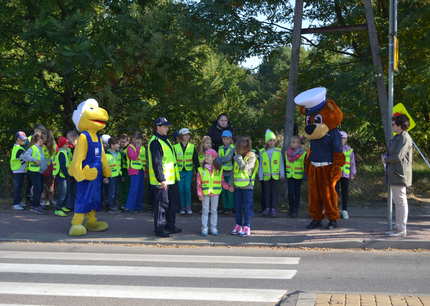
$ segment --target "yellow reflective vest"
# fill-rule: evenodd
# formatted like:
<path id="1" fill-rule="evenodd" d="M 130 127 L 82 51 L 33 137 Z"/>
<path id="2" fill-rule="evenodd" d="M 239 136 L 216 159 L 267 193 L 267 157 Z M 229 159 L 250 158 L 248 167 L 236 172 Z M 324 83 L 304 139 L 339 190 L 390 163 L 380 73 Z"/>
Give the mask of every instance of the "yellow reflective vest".
<path id="1" fill-rule="evenodd" d="M 255 180 L 255 178 L 257 174 L 259 166 L 259 162 L 257 158 L 251 175 L 250 176 L 246 170 L 241 170 L 239 167 L 238 163 L 234 160 L 233 173 L 233 180 L 234 186 L 240 188 L 244 188 L 250 186 L 254 186 Z M 249 154 L 244 157 L 244 162 L 246 163 L 249 158 Z"/>
<path id="2" fill-rule="evenodd" d="M 16 145 L 13 146 L 12 151 L 10 158 L 10 168 L 12 171 L 16 171 L 20 169 L 22 167 L 23 163 L 19 158 L 16 158 L 18 152 L 21 151 L 25 151 L 25 149 L 21 146 L 16 144 Z"/>
<path id="3" fill-rule="evenodd" d="M 61 172 L 60 163 L 59 158 L 60 160 L 60 154 L 64 154 L 64 157 L 66 161 L 66 168 L 68 169 L 72 159 L 71 152 L 69 150 L 61 148 L 56 154 L 54 159 L 53 168 L 53 176 L 57 176 L 57 175 L 62 178 L 66 178 L 65 177 L 64 173 Z"/>
<path id="4" fill-rule="evenodd" d="M 195 149 L 195 145 L 190 143 L 188 143 L 185 149 L 185 153 L 183 150 L 181 143 L 179 143 L 174 145 L 174 149 L 176 153 L 177 165 L 180 171 L 181 171 L 185 168 L 186 171 L 192 171 L 193 169 L 193 157 Z"/>
<path id="5" fill-rule="evenodd" d="M 108 151 L 107 153 L 106 151 L 106 156 L 108 163 L 109 166 L 111 170 L 111 177 L 116 177 L 121 175 L 121 163 L 122 157 L 120 152 L 117 152 L 117 154 L 113 154 L 112 152 Z"/>
<path id="6" fill-rule="evenodd" d="M 223 157 L 230 154 L 233 149 L 235 148 L 233 144 L 230 144 L 226 151 L 224 146 L 220 146 L 218 149 L 218 153 L 220 157 Z M 224 164 L 223 163 L 222 169 L 225 171 L 232 171 L 233 169 L 233 156 L 232 159 L 228 162 Z"/>
<path id="7" fill-rule="evenodd" d="M 303 152 L 301 156 L 296 160 L 294 162 L 290 162 L 286 154 L 285 158 L 286 176 L 286 178 L 303 179 L 304 175 L 305 167 L 304 163 L 306 155 L 306 152 Z"/>
<path id="8" fill-rule="evenodd" d="M 156 178 L 152 163 L 152 157 L 150 149 L 150 146 L 153 141 L 157 141 L 160 143 L 163 153 L 163 161 L 162 159 L 163 172 L 166 182 L 169 185 L 175 184 L 175 182 L 180 180 L 179 171 L 178 167 L 177 167 L 175 154 L 171 148 L 173 148 L 169 140 L 166 140 L 169 144 L 155 136 L 153 136 L 148 144 L 148 151 L 149 173 L 149 180 L 151 185 L 159 186 L 160 184 Z"/>
<path id="9" fill-rule="evenodd" d="M 280 148 L 274 148 L 273 153 L 272 151 L 271 159 L 269 159 L 269 156 L 265 149 L 261 149 L 260 152 L 261 162 L 262 160 L 263 179 L 264 181 L 268 181 L 271 179 L 275 180 L 279 180 L 280 179 L 281 163 L 282 158 L 282 153 Z"/>
<path id="10" fill-rule="evenodd" d="M 349 150 L 344 152 L 345 158 L 345 163 L 341 168 L 344 174 L 349 175 L 351 171 L 351 156 L 353 152 L 353 149 L 351 149 Z"/>
<path id="11" fill-rule="evenodd" d="M 219 170 L 215 169 L 211 172 L 206 168 L 198 167 L 198 171 L 200 175 L 202 184 L 202 190 L 204 195 L 212 195 L 210 194 L 218 195 L 221 193 L 222 189 L 222 181 L 223 169 Z"/>

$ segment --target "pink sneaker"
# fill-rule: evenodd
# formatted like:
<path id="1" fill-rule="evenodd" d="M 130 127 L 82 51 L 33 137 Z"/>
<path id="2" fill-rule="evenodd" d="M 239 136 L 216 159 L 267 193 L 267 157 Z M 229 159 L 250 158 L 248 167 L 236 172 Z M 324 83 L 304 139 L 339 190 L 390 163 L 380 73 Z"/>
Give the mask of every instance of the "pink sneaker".
<path id="1" fill-rule="evenodd" d="M 233 235 L 239 235 L 242 231 L 242 227 L 240 225 L 236 224 L 233 229 L 231 233 Z"/>
<path id="2" fill-rule="evenodd" d="M 242 226 L 242 230 L 239 234 L 239 235 L 244 236 L 251 236 L 251 228 L 248 226 L 244 226 L 243 228 Z"/>

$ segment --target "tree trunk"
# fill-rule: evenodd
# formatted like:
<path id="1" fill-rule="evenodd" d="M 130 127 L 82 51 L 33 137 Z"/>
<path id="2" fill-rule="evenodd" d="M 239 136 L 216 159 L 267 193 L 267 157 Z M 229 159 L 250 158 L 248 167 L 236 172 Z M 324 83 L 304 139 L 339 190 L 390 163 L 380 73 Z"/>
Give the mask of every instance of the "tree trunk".
<path id="1" fill-rule="evenodd" d="M 294 98 L 296 94 L 297 88 L 298 71 L 301 39 L 302 16 L 303 14 L 303 0 L 296 0 L 294 12 L 292 39 L 291 57 L 291 61 L 288 79 L 286 110 L 284 128 L 284 141 L 283 148 L 285 151 L 289 144 L 290 140 L 293 135 L 294 131 L 294 117 L 295 109 Z"/>
<path id="2" fill-rule="evenodd" d="M 384 127 L 384 131 L 386 144 L 388 147 L 388 143 L 391 137 L 390 133 L 391 127 L 391 122 L 390 118 L 387 118 L 388 106 L 387 89 L 384 80 L 384 75 L 380 52 L 380 47 L 378 39 L 371 0 L 363 0 L 367 22 L 369 36 L 370 48 L 371 46 L 372 59 L 375 71 L 375 78 L 378 94 L 378 98 L 380 109 L 382 121 Z"/>

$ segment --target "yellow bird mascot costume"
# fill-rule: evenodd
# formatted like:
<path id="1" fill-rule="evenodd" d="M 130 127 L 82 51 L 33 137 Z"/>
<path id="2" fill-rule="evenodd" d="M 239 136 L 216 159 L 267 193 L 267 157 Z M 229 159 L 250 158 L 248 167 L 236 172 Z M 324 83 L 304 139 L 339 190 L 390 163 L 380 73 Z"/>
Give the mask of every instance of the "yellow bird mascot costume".
<path id="1" fill-rule="evenodd" d="M 72 119 L 77 129 L 81 132 L 74 153 L 72 162 L 69 169 L 70 174 L 76 179 L 77 183 L 76 197 L 74 213 L 71 223 L 71 227 L 69 231 L 69 236 L 79 236 L 87 234 L 87 231 L 104 231 L 108 229 L 108 224 L 102 221 L 98 221 L 96 217 L 96 211 L 101 209 L 102 174 L 106 177 L 110 177 L 111 173 L 100 138 L 97 132 L 103 129 L 106 125 L 109 118 L 107 111 L 99 106 L 97 101 L 93 99 L 89 99 L 80 103 L 73 113 Z"/>

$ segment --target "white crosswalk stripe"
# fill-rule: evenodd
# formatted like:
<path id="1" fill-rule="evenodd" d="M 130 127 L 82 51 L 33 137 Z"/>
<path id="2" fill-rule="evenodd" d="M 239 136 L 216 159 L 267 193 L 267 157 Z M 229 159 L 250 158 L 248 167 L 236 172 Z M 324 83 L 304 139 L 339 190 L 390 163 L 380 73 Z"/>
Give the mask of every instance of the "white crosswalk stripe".
<path id="1" fill-rule="evenodd" d="M 143 278 L 151 277 L 164 279 L 173 278 L 189 279 L 197 282 L 204 279 L 237 280 L 266 280 L 276 282 L 292 279 L 297 273 L 293 266 L 299 264 L 301 258 L 293 257 L 221 256 L 150 254 L 131 254 L 64 252 L 1 251 L 0 251 L 0 275 L 14 275 L 15 279 L 6 282 L 3 276 L 0 282 L 0 295 L 18 295 L 41 296 L 108 298 L 154 300 L 214 301 L 227 302 L 261 302 L 274 303 L 280 300 L 285 293 L 287 289 L 258 288 L 217 288 L 193 286 L 185 287 L 167 286 L 161 282 L 161 286 L 129 285 L 106 283 L 106 276 Z M 100 277 L 102 283 L 86 284 L 77 283 L 53 282 L 52 277 L 64 278 L 73 275 L 89 277 Z M 16 281 L 16 277 L 23 277 L 23 282 Z M 38 281 L 32 282 L 36 276 Z M 26 276 L 33 279 L 26 280 Z M 24 300 L 25 305 L 29 302 Z"/>

